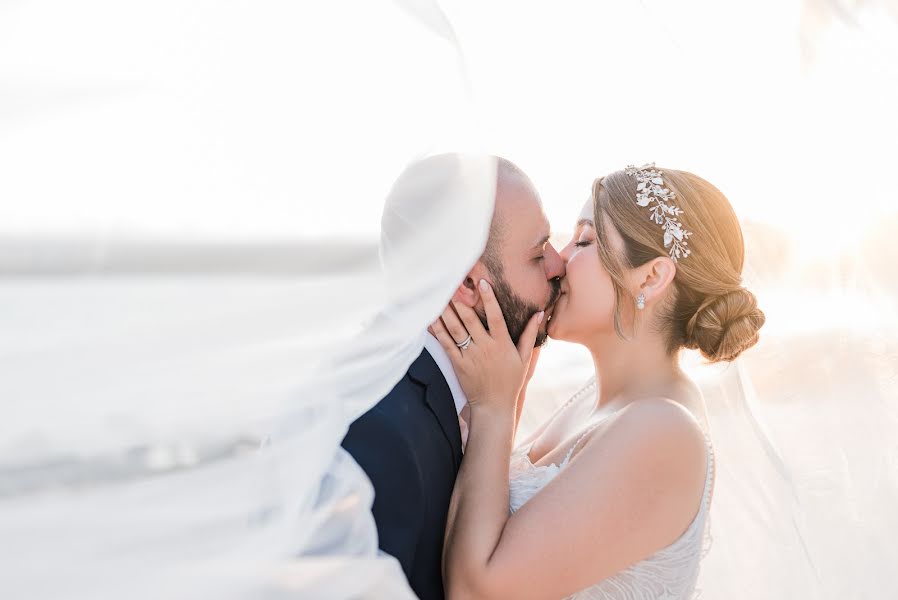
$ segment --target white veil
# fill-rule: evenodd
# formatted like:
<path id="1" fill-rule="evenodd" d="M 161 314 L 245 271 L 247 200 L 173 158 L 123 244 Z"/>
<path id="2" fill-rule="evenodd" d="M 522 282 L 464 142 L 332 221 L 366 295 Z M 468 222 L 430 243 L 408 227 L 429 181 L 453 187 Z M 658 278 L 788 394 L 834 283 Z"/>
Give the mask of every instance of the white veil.
<path id="1" fill-rule="evenodd" d="M 148 6 L 33 0 L 0 4 L 0 431 L 0 592 L 4 597 L 141 598 L 399 598 L 411 596 L 396 562 L 377 553 L 369 483 L 338 445 L 350 421 L 383 396 L 421 349 L 421 334 L 484 245 L 494 189 L 494 164 L 479 153 L 418 164 L 393 183 L 410 161 L 449 148 L 477 148 L 480 131 L 502 141 L 489 145 L 532 173 L 556 228 L 573 218 L 593 176 L 643 160 L 688 167 L 721 186 L 746 218 L 749 287 L 757 286 L 771 333 L 738 364 L 718 370 L 691 365 L 705 392 L 719 468 L 712 513 L 712 543 L 699 583 L 708 598 L 816 598 L 885 590 L 875 576 L 895 555 L 884 541 L 896 525 L 887 501 L 898 497 L 895 475 L 894 292 L 868 286 L 870 270 L 889 268 L 887 230 L 851 262 L 832 248 L 860 226 L 845 210 L 833 241 L 817 243 L 838 203 L 809 215 L 795 199 L 835 189 L 849 198 L 855 182 L 813 173 L 869 164 L 884 173 L 890 153 L 841 155 L 804 142 L 824 121 L 856 149 L 871 141 L 831 115 L 833 78 L 795 87 L 787 62 L 771 53 L 757 66 L 743 49 L 799 26 L 799 4 L 816 26 L 825 21 L 816 2 L 733 4 L 747 32 L 728 28 L 717 2 L 615 3 L 561 11 L 559 19 L 548 18 L 536 4 L 445 5 L 455 29 L 437 4 L 422 0 L 268 4 L 156 2 Z M 553 343 L 543 355 L 525 417 L 531 423 L 589 376 L 575 350 Z M 863 54 L 844 69 L 884 104 L 856 114 L 868 125 L 887 112 L 888 77 L 863 79 Z M 895 54 L 872 1 L 860 13 L 881 60 Z M 800 65 L 811 74 L 848 57 L 836 36 Z M 831 330 L 806 330 L 809 297 L 832 309 Z M 870 411 L 853 421 L 841 401 L 861 390 Z M 751 159 L 755 174 L 719 148 L 765 148 Z M 750 201 L 776 190 L 776 221 Z M 640 77 L 652 64 L 655 92 L 634 96 Z M 561 22 L 570 28 L 550 44 L 531 43 Z M 846 576 L 839 574 L 841 539 L 855 557 Z M 698 100 L 687 92 L 709 73 L 715 82 Z M 663 121 L 665 136 L 633 135 L 633 126 L 650 128 Z M 496 44 L 496 15 L 516 21 Z M 858 190 L 884 207 L 873 179 Z M 782 245 L 810 219 L 814 234 Z M 843 378 L 824 369 L 857 360 Z M 827 251 L 822 269 L 808 249 Z M 884 120 L 876 131 L 894 132 L 895 124 Z M 676 88 L 660 106 L 655 94 Z M 694 122 L 710 123 L 697 137 Z M 622 47 L 635 56 L 618 61 Z"/>
<path id="2" fill-rule="evenodd" d="M 0 592 L 4 597 L 143 598 L 398 598 L 412 597 L 396 560 L 378 556 L 369 481 L 339 445 L 349 423 L 388 391 L 422 349 L 424 328 L 441 310 L 485 244 L 495 188 L 495 161 L 476 153 L 419 160 L 393 183 L 406 164 L 444 147 L 472 147 L 471 120 L 452 32 L 431 2 L 223 4 L 154 3 L 153 7 L 35 1 L 0 6 L 2 36 L 0 138 L 3 255 L 0 357 Z"/>

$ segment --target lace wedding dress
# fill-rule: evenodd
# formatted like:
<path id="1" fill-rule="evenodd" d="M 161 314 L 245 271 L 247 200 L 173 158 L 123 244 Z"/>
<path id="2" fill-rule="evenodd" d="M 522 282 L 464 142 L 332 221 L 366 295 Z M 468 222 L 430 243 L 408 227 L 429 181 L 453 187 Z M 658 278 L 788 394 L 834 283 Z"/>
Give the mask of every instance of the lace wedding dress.
<path id="1" fill-rule="evenodd" d="M 670 545 L 656 552 L 651 556 L 596 584 L 580 591 L 568 598 L 577 600 L 694 600 L 701 594 L 696 589 L 700 563 L 710 548 L 711 541 L 708 516 L 714 476 L 714 456 L 710 438 L 705 434 L 708 453 L 707 469 L 703 496 L 695 517 L 684 533 Z M 528 458 L 532 442 L 516 449 L 512 455 L 510 467 L 510 512 L 514 513 L 566 467 L 574 451 L 599 422 L 586 429 L 570 449 L 561 464 L 535 465 Z"/>

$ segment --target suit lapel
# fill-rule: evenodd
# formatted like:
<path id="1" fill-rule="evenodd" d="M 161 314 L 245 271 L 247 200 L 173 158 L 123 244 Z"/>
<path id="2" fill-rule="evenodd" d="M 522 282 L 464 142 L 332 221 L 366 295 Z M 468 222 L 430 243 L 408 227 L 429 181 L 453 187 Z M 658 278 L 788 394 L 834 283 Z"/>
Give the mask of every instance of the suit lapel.
<path id="1" fill-rule="evenodd" d="M 427 351 L 423 350 L 417 359 L 413 362 L 408 371 L 411 378 L 425 386 L 425 394 L 424 401 L 436 418 L 451 448 L 456 469 L 460 466 L 462 456 L 461 445 L 461 434 L 454 400 L 450 389 L 436 363 Z"/>

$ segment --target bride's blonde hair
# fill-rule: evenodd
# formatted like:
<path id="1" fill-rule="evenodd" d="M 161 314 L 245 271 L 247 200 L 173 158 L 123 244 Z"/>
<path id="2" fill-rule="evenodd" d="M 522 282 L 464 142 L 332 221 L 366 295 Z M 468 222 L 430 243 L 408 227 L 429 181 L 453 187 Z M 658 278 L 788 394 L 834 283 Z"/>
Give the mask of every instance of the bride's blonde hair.
<path id="1" fill-rule="evenodd" d="M 667 349 L 671 354 L 683 347 L 700 350 L 703 356 L 711 362 L 730 361 L 757 343 L 765 318 L 754 295 L 742 285 L 741 273 L 744 261 L 744 242 L 740 225 L 729 201 L 716 187 L 692 173 L 660 168 L 663 173 L 664 185 L 676 194 L 676 203 L 683 212 L 679 219 L 692 234 L 688 240 L 691 254 L 675 263 L 677 270 L 673 281 L 674 291 L 657 324 L 667 335 Z M 616 333 L 624 339 L 621 315 L 621 305 L 633 306 L 636 300 L 625 285 L 624 270 L 638 267 L 655 258 L 668 256 L 668 249 L 664 247 L 662 229 L 649 216 L 649 210 L 636 204 L 636 181 L 623 170 L 595 179 L 592 192 L 599 255 L 612 280 L 616 295 L 614 322 Z M 624 254 L 614 252 L 605 232 L 606 222 L 614 227 L 624 240 Z"/>

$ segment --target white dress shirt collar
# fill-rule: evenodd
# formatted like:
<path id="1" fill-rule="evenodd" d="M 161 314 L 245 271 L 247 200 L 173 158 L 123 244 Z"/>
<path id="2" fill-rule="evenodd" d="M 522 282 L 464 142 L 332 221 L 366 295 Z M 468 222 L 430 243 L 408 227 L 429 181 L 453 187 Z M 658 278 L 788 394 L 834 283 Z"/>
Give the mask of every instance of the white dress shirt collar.
<path id="1" fill-rule="evenodd" d="M 456 409 L 459 415 L 467 403 L 467 399 L 452 366 L 450 358 L 439 342 L 430 332 L 426 332 L 424 342 L 424 346 L 436 363 L 448 385 L 452 394 Z"/>

